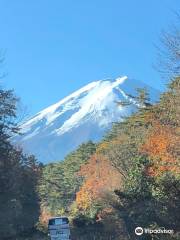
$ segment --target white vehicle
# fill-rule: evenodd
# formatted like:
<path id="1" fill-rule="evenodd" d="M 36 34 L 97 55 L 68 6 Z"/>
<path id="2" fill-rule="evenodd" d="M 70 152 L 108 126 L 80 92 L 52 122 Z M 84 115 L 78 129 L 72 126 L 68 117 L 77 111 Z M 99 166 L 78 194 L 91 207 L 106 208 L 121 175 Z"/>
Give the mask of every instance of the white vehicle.
<path id="1" fill-rule="evenodd" d="M 49 219 L 48 228 L 48 229 L 50 237 L 51 240 L 70 240 L 70 232 L 69 221 L 67 217 L 56 217 Z"/>

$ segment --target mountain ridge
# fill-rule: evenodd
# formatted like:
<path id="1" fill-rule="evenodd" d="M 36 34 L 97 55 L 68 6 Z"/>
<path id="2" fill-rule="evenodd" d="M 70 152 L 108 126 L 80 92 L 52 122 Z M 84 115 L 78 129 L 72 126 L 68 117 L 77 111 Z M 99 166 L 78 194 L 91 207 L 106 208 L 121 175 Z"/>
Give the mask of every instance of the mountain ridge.
<path id="1" fill-rule="evenodd" d="M 117 103 L 126 100 L 133 101 L 129 96 L 129 94 L 135 95 L 135 88 L 139 88 L 146 87 L 150 92 L 150 96 L 154 102 L 157 98 L 157 92 L 146 84 L 130 79 L 126 76 L 114 79 L 102 80 L 92 82 L 72 93 L 58 102 L 44 109 L 32 117 L 20 126 L 21 128 L 22 136 L 16 136 L 14 140 L 15 144 L 22 146 L 26 152 L 35 154 L 36 157 L 41 161 L 45 163 L 57 160 L 62 160 L 66 154 L 75 149 L 80 144 L 89 140 L 97 141 L 100 140 L 107 130 L 111 127 L 113 122 L 121 121 L 123 116 L 127 116 L 137 109 L 137 105 L 134 101 L 131 106 L 122 107 L 117 105 Z"/>

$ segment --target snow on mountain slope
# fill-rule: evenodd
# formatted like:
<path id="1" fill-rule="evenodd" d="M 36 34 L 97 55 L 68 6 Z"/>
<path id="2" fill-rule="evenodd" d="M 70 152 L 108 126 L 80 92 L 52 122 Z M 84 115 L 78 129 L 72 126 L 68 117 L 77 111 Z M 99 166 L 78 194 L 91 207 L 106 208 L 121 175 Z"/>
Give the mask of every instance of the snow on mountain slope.
<path id="1" fill-rule="evenodd" d="M 21 131 L 23 135 L 15 137 L 13 141 L 24 148 L 26 152 L 35 154 L 38 159 L 44 163 L 60 160 L 63 160 L 64 156 L 74 149 L 80 144 L 89 140 L 97 141 L 100 140 L 107 130 L 111 127 L 113 122 L 121 121 L 123 117 L 128 115 L 136 110 L 136 102 L 130 106 L 121 106 L 116 103 L 118 102 L 128 100 L 134 102 L 128 95 L 129 94 L 135 95 L 135 88 L 139 88 L 146 87 L 149 91 L 153 101 L 157 99 L 158 95 L 157 91 L 145 85 L 144 83 L 129 79 L 126 77 L 122 77 L 114 80 L 102 80 L 93 82 L 66 97 L 57 103 L 43 110 L 21 125 Z"/>

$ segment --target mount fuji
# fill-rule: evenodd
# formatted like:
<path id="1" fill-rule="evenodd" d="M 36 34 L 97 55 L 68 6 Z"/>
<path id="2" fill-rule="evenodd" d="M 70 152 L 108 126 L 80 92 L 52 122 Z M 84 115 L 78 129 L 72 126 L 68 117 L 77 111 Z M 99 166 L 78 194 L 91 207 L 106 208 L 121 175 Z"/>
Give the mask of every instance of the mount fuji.
<path id="1" fill-rule="evenodd" d="M 57 103 L 43 110 L 25 122 L 20 126 L 22 134 L 14 137 L 13 141 L 17 145 L 21 146 L 28 153 L 34 154 L 40 162 L 47 163 L 62 160 L 70 152 L 76 149 L 80 144 L 89 140 L 97 141 L 101 139 L 106 132 L 111 128 L 113 122 L 122 121 L 124 117 L 129 115 L 137 109 L 137 103 L 129 96 L 136 95 L 136 88 L 146 88 L 149 92 L 152 101 L 156 101 L 159 95 L 158 91 L 139 81 L 130 79 L 126 77 L 120 77 L 113 80 L 109 79 L 105 80 L 95 81 L 85 86 L 66 97 Z M 132 104 L 129 106 L 125 106 L 117 103 L 123 102 L 129 100 Z"/>

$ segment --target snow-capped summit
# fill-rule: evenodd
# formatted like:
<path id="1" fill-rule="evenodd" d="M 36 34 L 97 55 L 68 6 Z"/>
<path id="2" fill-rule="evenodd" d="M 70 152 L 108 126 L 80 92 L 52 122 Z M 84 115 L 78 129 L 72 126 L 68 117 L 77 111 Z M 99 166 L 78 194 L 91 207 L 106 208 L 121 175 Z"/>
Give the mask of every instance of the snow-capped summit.
<path id="1" fill-rule="evenodd" d="M 149 90 L 152 100 L 157 99 L 158 92 L 144 84 L 144 83 L 129 79 L 126 77 L 120 77 L 114 80 L 109 79 L 105 80 L 95 81 L 85 86 L 66 97 L 57 103 L 41 111 L 20 126 L 23 135 L 16 137 L 14 140 L 17 144 L 23 146 L 26 152 L 34 153 L 39 160 L 45 163 L 59 160 L 63 160 L 64 156 L 74 149 L 80 144 L 89 140 L 97 141 L 100 140 L 105 133 L 111 126 L 113 122 L 121 121 L 123 117 L 129 115 L 132 111 L 136 109 L 136 103 L 132 104 L 132 106 L 122 106 L 116 103 L 127 100 L 132 101 L 129 96 L 129 94 L 135 95 L 135 89 L 145 87 Z"/>

